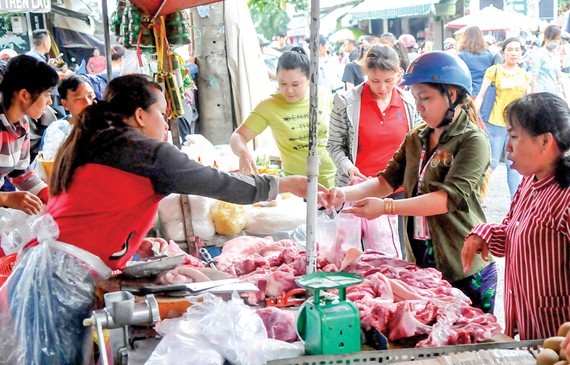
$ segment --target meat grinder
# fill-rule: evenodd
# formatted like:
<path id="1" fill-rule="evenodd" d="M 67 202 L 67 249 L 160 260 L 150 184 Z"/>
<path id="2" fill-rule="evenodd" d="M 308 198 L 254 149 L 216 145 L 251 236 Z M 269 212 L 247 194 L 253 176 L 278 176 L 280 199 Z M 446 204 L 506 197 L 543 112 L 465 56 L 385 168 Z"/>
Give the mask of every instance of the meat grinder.
<path id="1" fill-rule="evenodd" d="M 128 362 L 128 326 L 137 324 L 158 322 L 160 319 L 158 302 L 153 295 L 147 295 L 144 301 L 135 303 L 134 296 L 130 292 L 124 291 L 117 291 L 104 294 L 105 308 L 93 311 L 91 317 L 87 318 L 83 321 L 84 326 L 95 326 L 97 334 L 102 365 L 109 365 L 103 332 L 103 328 L 110 329 L 110 340 L 114 364 L 126 365 Z"/>
<path id="2" fill-rule="evenodd" d="M 360 316 L 359 311 L 355 304 L 346 299 L 346 287 L 362 283 L 363 278 L 357 274 L 343 273 L 318 272 L 305 275 L 296 279 L 296 284 L 314 293 L 313 297 L 308 299 L 299 311 L 297 326 L 299 334 L 305 342 L 305 351 L 308 355 L 339 354 L 361 351 L 361 343 Z M 325 291 L 330 289 L 338 289 L 338 296 Z"/>

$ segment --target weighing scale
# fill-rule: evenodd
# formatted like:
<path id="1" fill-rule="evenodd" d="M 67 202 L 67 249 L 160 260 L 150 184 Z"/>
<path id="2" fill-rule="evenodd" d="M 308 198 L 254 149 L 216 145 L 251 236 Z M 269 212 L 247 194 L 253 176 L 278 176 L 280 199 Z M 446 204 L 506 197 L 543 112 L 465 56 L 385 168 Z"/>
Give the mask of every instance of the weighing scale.
<path id="1" fill-rule="evenodd" d="M 360 317 L 358 309 L 354 303 L 346 300 L 346 288 L 363 282 L 363 277 L 350 273 L 338 273 L 320 272 L 305 275 L 294 280 L 298 286 L 314 292 L 314 296 L 308 299 L 300 310 L 297 322 L 298 333 L 305 342 L 305 350 L 308 355 L 339 354 L 361 351 L 361 342 Z M 330 289 L 338 289 L 338 296 L 323 291 Z"/>

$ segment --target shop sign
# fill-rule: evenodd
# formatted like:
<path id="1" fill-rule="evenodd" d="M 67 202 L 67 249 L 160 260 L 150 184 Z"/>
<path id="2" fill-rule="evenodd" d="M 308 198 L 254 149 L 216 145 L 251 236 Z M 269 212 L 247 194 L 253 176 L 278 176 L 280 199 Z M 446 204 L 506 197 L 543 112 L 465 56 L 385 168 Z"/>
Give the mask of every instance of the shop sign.
<path id="1" fill-rule="evenodd" d="M 0 13 L 18 13 L 27 12 L 46 13 L 51 11 L 51 0 L 0 0 Z"/>

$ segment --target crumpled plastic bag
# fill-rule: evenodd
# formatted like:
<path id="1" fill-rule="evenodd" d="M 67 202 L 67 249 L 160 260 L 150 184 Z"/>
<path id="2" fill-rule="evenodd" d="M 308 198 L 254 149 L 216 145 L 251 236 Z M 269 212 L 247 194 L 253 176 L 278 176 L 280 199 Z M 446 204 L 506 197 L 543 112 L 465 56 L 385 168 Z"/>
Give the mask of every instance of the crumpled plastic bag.
<path id="1" fill-rule="evenodd" d="M 10 277 L 0 289 L 0 352 L 3 363 L 19 365 L 38 364 L 88 364 L 90 359 L 91 337 L 91 329 L 84 327 L 82 321 L 91 314 L 95 298 L 94 289 L 96 282 L 107 277 L 111 270 L 97 257 L 77 247 L 56 241 L 60 231 L 51 215 L 45 215 L 35 221 L 32 228 L 34 235 L 38 238 L 39 244 L 22 251 Z"/>
<path id="2" fill-rule="evenodd" d="M 262 320 L 252 308 L 244 304 L 238 293 L 234 292 L 227 303 L 220 298 L 208 293 L 202 296 L 203 302 L 195 303 L 188 308 L 187 313 L 188 319 L 196 323 L 200 332 L 225 359 L 235 365 L 262 365 L 271 360 L 282 358 L 289 358 L 304 355 L 304 346 L 303 342 L 291 343 L 272 339 L 268 339 L 266 330 Z"/>
<path id="3" fill-rule="evenodd" d="M 32 226 L 39 215 L 29 215 L 20 210 L 5 208 L 0 208 L 0 237 L 2 249 L 6 255 L 18 252 L 23 246 L 35 237 L 32 230 Z"/>
<path id="4" fill-rule="evenodd" d="M 238 235 L 244 228 L 248 220 L 250 205 L 242 205 L 230 203 L 222 201 L 218 201 L 213 207 L 211 213 L 212 219 L 214 223 L 215 229 L 218 234 L 231 235 Z"/>
<path id="5" fill-rule="evenodd" d="M 178 318 L 174 319 L 165 319 L 158 324 L 155 329 L 163 337 L 144 365 L 162 365 L 166 364 L 189 365 L 199 364 L 204 365 L 224 365 L 224 358 L 213 347 L 208 340 L 200 332 L 194 319 L 184 318 Z"/>

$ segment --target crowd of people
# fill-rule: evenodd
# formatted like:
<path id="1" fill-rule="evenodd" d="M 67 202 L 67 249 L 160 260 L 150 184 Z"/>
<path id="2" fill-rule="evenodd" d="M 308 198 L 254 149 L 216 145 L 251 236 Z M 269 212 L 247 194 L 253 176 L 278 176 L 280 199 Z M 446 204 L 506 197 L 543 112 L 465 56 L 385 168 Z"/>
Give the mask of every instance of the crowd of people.
<path id="1" fill-rule="evenodd" d="M 561 31 L 553 25 L 545 29 L 544 43 L 525 69 L 523 62 L 524 40 L 510 37 L 493 52 L 479 28 L 467 28 L 459 41 L 444 50 L 419 52 L 412 35 L 384 35 L 344 41 L 345 64 L 340 90 L 333 82 L 320 86 L 318 118 L 319 202 L 323 209 L 347 212 L 371 220 L 383 215 L 399 216 L 397 233 L 405 260 L 441 271 L 444 278 L 470 298 L 472 305 L 492 314 L 499 277 L 492 255 L 506 258 L 505 290 L 506 334 L 523 340 L 553 336 L 561 324 L 570 318 L 570 108 L 553 84 L 563 75 L 556 51 Z M 309 144 L 310 60 L 303 47 L 288 47 L 286 35 L 279 34 L 280 55 L 275 75 L 278 89 L 257 105 L 230 137 L 229 144 L 239 159 L 240 173 L 225 173 L 193 161 L 166 141 L 168 122 L 165 118 L 167 104 L 160 84 L 142 74 L 113 75 L 99 103 L 88 75 L 59 76 L 46 54 L 48 41 L 39 33 L 32 52 L 9 59 L 0 84 L 1 105 L 0 176 L 14 183 L 18 191 L 0 193 L 1 204 L 34 215 L 44 207 L 60 228 L 48 256 L 67 265 L 47 273 L 34 270 L 42 256 L 43 243 L 35 240 L 27 244 L 10 280 L 1 289 L 7 299 L 0 304 L 0 322 L 18 335 L 0 339 L 0 351 L 8 359 L 26 359 L 25 363 L 82 363 L 84 330 L 81 320 L 92 306 L 93 283 L 105 275 L 94 267 L 121 268 L 139 250 L 154 219 L 160 199 L 171 193 L 198 194 L 241 204 L 274 199 L 280 191 L 306 196 L 306 158 Z M 29 118 L 40 119 L 52 102 L 52 91 L 56 88 L 69 117 L 47 128 L 45 148 L 55 149 L 54 173 L 46 184 L 34 173 L 30 149 Z M 483 208 L 484 187 L 503 154 L 508 166 L 512 203 L 508 214 L 500 224 L 487 224 Z M 247 143 L 269 127 L 282 157 L 284 177 L 258 175 L 256 160 Z M 90 267 L 85 296 L 72 303 L 54 300 L 38 311 L 40 284 L 56 288 L 50 298 L 75 290 L 76 281 L 69 279 L 78 267 Z M 53 311 L 66 314 L 54 320 L 73 346 L 60 350 L 51 334 L 30 335 L 38 322 L 53 321 Z M 479 111 L 493 88 L 495 95 L 488 120 L 481 120 Z M 96 59 L 87 65 L 88 73 L 101 71 Z M 329 57 L 325 39 L 320 60 Z M 121 48 L 114 48 L 115 62 L 120 58 Z M 57 349 L 48 353 L 38 348 Z"/>

